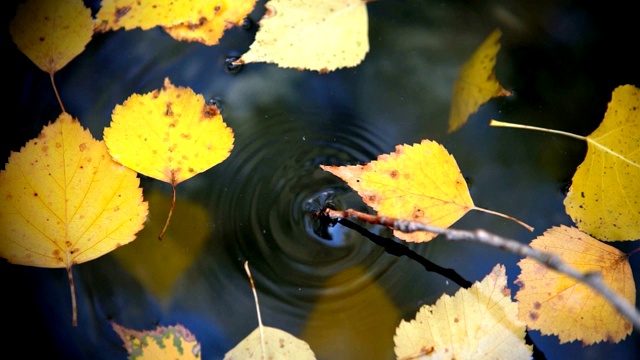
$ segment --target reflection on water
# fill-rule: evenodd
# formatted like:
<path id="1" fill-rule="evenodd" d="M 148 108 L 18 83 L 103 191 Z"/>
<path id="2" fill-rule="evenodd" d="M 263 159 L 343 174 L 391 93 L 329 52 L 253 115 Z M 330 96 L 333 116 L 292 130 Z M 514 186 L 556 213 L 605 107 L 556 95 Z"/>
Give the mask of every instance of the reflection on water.
<path id="1" fill-rule="evenodd" d="M 145 93 L 160 87 L 167 76 L 177 86 L 188 86 L 224 107 L 222 115 L 235 134 L 234 148 L 226 161 L 178 186 L 178 207 L 194 202 L 208 212 L 203 221 L 209 233 L 199 251 L 176 270 L 175 279 L 158 297 L 111 254 L 74 267 L 79 310 L 79 328 L 72 329 L 68 281 L 64 270 L 30 268 L 0 264 L 9 305 L 4 313 L 15 335 L 36 331 L 50 357 L 103 359 L 124 358 L 125 352 L 109 321 L 140 330 L 181 322 L 201 341 L 204 359 L 218 359 L 257 326 L 253 297 L 242 263 L 250 261 L 265 324 L 287 331 L 309 342 L 321 359 L 357 358 L 348 349 L 368 349 L 367 358 L 392 359 L 392 337 L 400 318 L 410 319 L 422 304 L 432 304 L 442 292 L 453 293 L 458 286 L 405 257 L 397 258 L 350 228 L 319 223 L 310 213 L 325 205 L 368 211 L 360 199 L 342 180 L 320 169 L 319 165 L 365 163 L 403 143 L 412 143 L 427 138 L 441 142 L 455 157 L 464 175 L 473 179 L 472 197 L 479 206 L 509 214 L 535 226 L 538 233 L 556 224 L 571 224 L 563 209 L 561 188 L 584 157 L 582 144 L 548 135 L 488 128 L 483 121 L 491 117 L 587 134 L 601 121 L 611 90 L 619 84 L 635 81 L 624 74 L 631 56 L 595 66 L 584 59 L 595 59 L 603 44 L 593 33 L 610 29 L 601 22 L 585 27 L 586 20 L 603 21 L 599 12 L 550 3 L 532 10 L 519 5 L 501 5 L 498 17 L 490 4 L 412 0 L 400 6 L 390 0 L 369 3 L 371 51 L 361 66 L 323 75 L 254 63 L 236 72 L 226 69 L 225 60 L 247 49 L 257 27 L 231 29 L 218 47 L 176 42 L 160 30 L 117 32 L 96 36 L 83 53 L 55 76 L 66 108 L 100 140 L 113 108 L 133 93 Z M 461 130 L 449 136 L 445 134 L 450 92 L 458 67 L 495 26 L 503 26 L 504 46 L 497 65 L 500 81 L 517 96 L 487 106 Z M 60 113 L 47 76 L 19 55 L 20 68 L 27 73 L 19 84 L 20 127 L 2 143 L 15 151 Z M 481 280 L 498 261 L 506 265 L 510 282 L 517 276 L 516 257 L 473 245 L 451 244 L 436 239 L 431 243 L 408 247 L 444 267 L 454 268 L 469 281 Z M 621 359 L 636 358 L 637 333 L 618 345 L 605 344 L 584 348 L 577 344 L 558 346 L 557 340 L 531 333 L 548 358 L 612 356 Z M 483 227 L 526 242 L 535 236 L 506 221 L 483 214 L 469 214 L 455 225 L 464 228 Z M 168 185 L 142 177 L 144 189 L 171 193 Z M 389 238 L 391 231 L 368 225 L 368 230 Z M 32 346 L 29 340 L 17 335 L 10 339 L 17 345 Z M 163 261 L 140 249 L 140 261 Z M 185 253 L 191 246 L 188 230 L 182 239 Z M 164 223 L 164 216 L 149 220 Z"/>

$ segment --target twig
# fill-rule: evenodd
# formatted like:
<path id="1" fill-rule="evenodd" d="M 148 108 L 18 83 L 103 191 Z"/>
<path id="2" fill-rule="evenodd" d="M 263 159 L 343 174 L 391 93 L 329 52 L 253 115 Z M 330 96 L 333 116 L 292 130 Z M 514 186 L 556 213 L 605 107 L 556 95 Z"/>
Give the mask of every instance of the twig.
<path id="1" fill-rule="evenodd" d="M 591 272 L 583 273 L 565 263 L 557 256 L 551 253 L 538 250 L 514 240 L 495 235 L 482 229 L 471 231 L 436 227 L 419 222 L 368 214 L 349 209 L 341 211 L 326 208 L 323 214 L 333 219 L 352 218 L 374 224 L 383 225 L 407 233 L 419 231 L 431 232 L 445 236 L 448 240 L 457 241 L 472 241 L 495 247 L 520 256 L 531 258 L 550 268 L 573 278 L 589 286 L 600 294 L 624 316 L 633 323 L 634 327 L 640 330 L 640 312 L 624 298 L 613 291 L 603 282 L 599 272 Z"/>

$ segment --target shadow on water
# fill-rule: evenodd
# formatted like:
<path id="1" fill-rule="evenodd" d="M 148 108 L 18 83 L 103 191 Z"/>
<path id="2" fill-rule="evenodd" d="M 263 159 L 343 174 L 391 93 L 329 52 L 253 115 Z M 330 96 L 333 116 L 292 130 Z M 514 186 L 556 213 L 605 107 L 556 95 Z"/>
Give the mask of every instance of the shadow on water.
<path id="1" fill-rule="evenodd" d="M 257 27 L 231 28 L 217 47 L 175 41 L 160 30 L 119 32 L 97 35 L 82 54 L 55 76 L 66 108 L 100 140 L 114 107 L 133 93 L 145 93 L 160 87 L 167 76 L 174 85 L 188 86 L 217 104 L 235 136 L 234 148 L 226 161 L 178 186 L 178 205 L 192 203 L 205 209 L 207 220 L 197 225 L 207 229 L 202 245 L 171 282 L 167 296 L 163 298 L 113 253 L 74 267 L 79 311 L 79 328 L 72 328 L 68 282 L 65 270 L 29 268 L 0 263 L 2 283 L 7 303 L 3 315 L 11 332 L 10 340 L 17 348 L 29 349 L 35 336 L 50 358 L 81 359 L 121 359 L 127 355 L 109 321 L 138 330 L 179 323 L 190 329 L 202 345 L 203 359 L 219 359 L 258 325 L 253 297 L 242 264 L 248 259 L 256 285 L 264 324 L 285 330 L 307 341 L 320 359 L 393 359 L 393 333 L 400 320 L 413 318 L 419 307 L 482 278 L 498 263 L 505 264 L 510 283 L 517 277 L 516 256 L 472 244 L 451 244 L 438 238 L 427 244 L 396 243 L 388 229 L 344 221 L 330 227 L 311 216 L 324 206 L 372 212 L 342 180 L 320 169 L 319 165 L 363 164 L 393 150 L 395 145 L 429 139 L 443 143 L 472 184 L 471 191 L 476 205 L 509 214 L 536 226 L 534 235 L 503 219 L 471 212 L 454 226 L 485 229 L 526 243 L 550 226 L 572 223 L 564 211 L 562 190 L 584 157 L 585 144 L 546 134 L 487 128 L 490 117 L 587 134 L 600 123 L 613 87 L 626 83 L 640 84 L 631 56 L 608 41 L 626 26 L 601 10 L 552 1 L 533 9 L 515 2 L 501 5 L 495 3 L 412 1 L 397 2 L 381 0 L 369 4 L 371 49 L 362 65 L 328 74 L 281 69 L 271 64 L 253 64 L 229 71 L 224 61 L 247 50 Z M 451 88 L 460 65 L 493 28 L 501 25 L 505 38 L 496 71 L 503 84 L 517 95 L 486 105 L 457 133 L 446 135 Z M 8 102 L 18 107 L 19 127 L 3 134 L 3 156 L 15 151 L 60 114 L 47 76 L 20 54 L 5 33 L 3 40 L 11 50 L 16 94 Z M 531 332 L 531 339 L 548 359 L 569 357 L 635 359 L 639 352 L 637 331 L 620 344 L 559 345 L 556 339 Z M 171 263 L 140 250 L 140 268 L 152 273 Z M 189 249 L 195 230 L 173 223 L 175 237 Z M 146 194 L 153 189 L 169 195 L 168 185 L 140 176 Z M 619 59 L 597 57 L 601 49 L 616 50 Z M 631 260 L 637 284 L 640 271 L 637 258 Z M 251 18 L 255 21 L 263 11 L 261 0 Z"/>

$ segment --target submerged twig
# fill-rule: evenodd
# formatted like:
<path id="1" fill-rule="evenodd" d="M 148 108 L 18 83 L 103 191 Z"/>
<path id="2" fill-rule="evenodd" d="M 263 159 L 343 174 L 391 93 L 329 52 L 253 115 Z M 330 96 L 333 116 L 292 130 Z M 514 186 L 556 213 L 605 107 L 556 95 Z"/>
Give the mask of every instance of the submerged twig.
<path id="1" fill-rule="evenodd" d="M 514 240 L 502 237 L 481 229 L 472 231 L 435 227 L 424 223 L 382 216 L 372 215 L 349 209 L 340 211 L 327 208 L 321 214 L 336 220 L 343 218 L 352 218 L 372 224 L 383 225 L 405 233 L 420 231 L 431 232 L 445 236 L 448 240 L 459 241 L 470 241 L 482 243 L 520 256 L 531 258 L 550 268 L 573 278 L 589 286 L 600 294 L 624 316 L 631 321 L 636 329 L 640 329 L 640 312 L 624 298 L 609 288 L 603 281 L 599 272 L 591 272 L 583 273 L 565 263 L 557 256 L 551 253 L 538 250 Z"/>

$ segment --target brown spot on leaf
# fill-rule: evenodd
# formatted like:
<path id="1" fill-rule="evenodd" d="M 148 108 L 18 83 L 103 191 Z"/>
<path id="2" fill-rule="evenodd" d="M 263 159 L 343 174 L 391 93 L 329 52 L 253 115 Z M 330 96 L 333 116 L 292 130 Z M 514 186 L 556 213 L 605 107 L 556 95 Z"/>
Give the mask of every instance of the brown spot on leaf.
<path id="1" fill-rule="evenodd" d="M 219 112 L 218 108 L 214 105 L 205 105 L 203 109 L 202 116 L 205 118 L 209 119 L 214 117 L 218 115 L 220 113 Z"/>
<path id="2" fill-rule="evenodd" d="M 503 296 L 510 296 L 510 292 L 511 293 L 509 288 L 505 286 L 504 288 L 503 286 L 502 292 Z"/>
<path id="3" fill-rule="evenodd" d="M 398 171 L 394 169 L 395 170 L 393 170 L 389 172 L 389 176 L 394 179 L 396 179 L 398 176 Z"/>
<path id="4" fill-rule="evenodd" d="M 187 133 L 182 133 L 181 132 L 180 137 L 186 140 L 190 140 L 192 138 L 191 134 Z"/>
<path id="5" fill-rule="evenodd" d="M 459 318 L 458 317 L 454 317 L 454 323 L 458 323 L 459 322 Z"/>
<path id="6" fill-rule="evenodd" d="M 79 145 L 79 149 L 81 152 L 85 152 L 83 151 L 87 150 L 88 147 L 86 143 L 82 143 Z"/>
<path id="7" fill-rule="evenodd" d="M 128 13 L 131 9 L 131 7 L 129 6 L 125 6 L 123 7 L 117 7 L 115 11 L 115 22 L 117 22 Z"/>
<path id="8" fill-rule="evenodd" d="M 154 98 L 158 98 L 160 94 L 160 91 L 156 89 L 156 91 L 155 89 L 152 93 L 152 97 Z"/>
<path id="9" fill-rule="evenodd" d="M 533 311 L 529 313 L 529 317 L 532 321 L 536 321 L 539 317 L 539 314 L 537 312 L 533 312 Z"/>
<path id="10" fill-rule="evenodd" d="M 533 308 L 537 310 L 540 310 L 541 306 L 541 303 L 537 301 L 536 300 L 533 304 Z"/>
<path id="11" fill-rule="evenodd" d="M 377 196 L 375 195 L 368 195 L 367 197 L 367 201 L 371 203 L 375 203 L 377 200 Z"/>
<path id="12" fill-rule="evenodd" d="M 166 106 L 165 115 L 170 117 L 174 116 L 174 114 L 172 110 L 172 104 L 171 102 L 167 102 Z"/>

